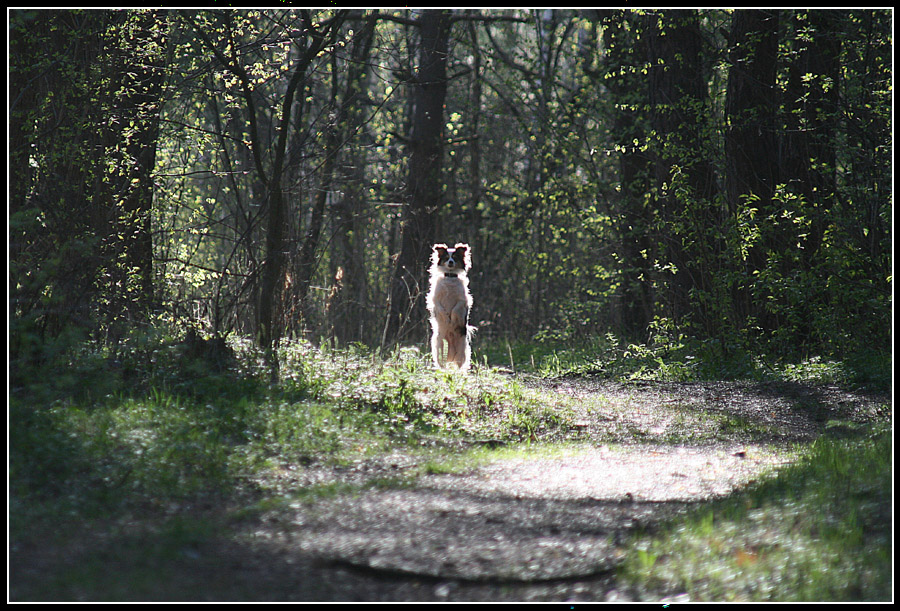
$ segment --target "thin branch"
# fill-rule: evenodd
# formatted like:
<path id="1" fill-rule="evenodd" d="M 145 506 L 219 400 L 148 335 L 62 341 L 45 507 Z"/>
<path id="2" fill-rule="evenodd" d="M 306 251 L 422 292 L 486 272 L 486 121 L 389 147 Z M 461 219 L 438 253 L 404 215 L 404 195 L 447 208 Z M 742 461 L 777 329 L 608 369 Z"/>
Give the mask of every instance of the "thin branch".
<path id="1" fill-rule="evenodd" d="M 181 15 L 219 60 L 221 64 L 235 74 L 241 82 L 242 93 L 247 105 L 247 117 L 250 133 L 254 162 L 261 181 L 268 185 L 268 179 L 262 162 L 261 153 L 262 147 L 260 143 L 257 124 L 257 115 L 255 102 L 253 98 L 253 88 L 249 77 L 245 70 L 236 57 L 228 58 L 214 43 L 187 11 L 178 11 Z"/>

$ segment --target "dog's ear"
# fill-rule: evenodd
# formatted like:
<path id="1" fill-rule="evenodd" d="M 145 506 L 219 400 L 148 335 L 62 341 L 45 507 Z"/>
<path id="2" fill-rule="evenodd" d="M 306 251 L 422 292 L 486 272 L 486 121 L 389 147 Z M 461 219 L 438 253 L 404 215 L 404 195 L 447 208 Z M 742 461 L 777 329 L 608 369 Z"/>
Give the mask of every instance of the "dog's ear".
<path id="1" fill-rule="evenodd" d="M 457 243 L 455 246 L 455 250 L 457 253 L 462 252 L 464 264 L 464 268 L 467 270 L 471 267 L 471 252 L 468 244 L 462 243 Z"/>
<path id="2" fill-rule="evenodd" d="M 437 265 L 442 257 L 446 256 L 448 248 L 446 244 L 433 244 L 432 251 L 431 260 L 434 265 Z"/>

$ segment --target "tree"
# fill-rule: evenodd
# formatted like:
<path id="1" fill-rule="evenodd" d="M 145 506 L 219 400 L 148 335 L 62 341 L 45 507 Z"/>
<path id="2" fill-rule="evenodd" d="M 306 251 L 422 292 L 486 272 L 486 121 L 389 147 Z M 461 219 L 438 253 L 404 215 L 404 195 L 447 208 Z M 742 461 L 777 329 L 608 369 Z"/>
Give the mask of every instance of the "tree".
<path id="1" fill-rule="evenodd" d="M 445 10 L 424 10 L 416 20 L 420 39 L 418 69 L 409 82 L 411 90 L 412 122 L 409 137 L 409 170 L 403 212 L 400 248 L 391 285 L 391 295 L 385 336 L 393 342 L 401 338 L 425 318 L 421 313 L 425 267 L 435 236 L 435 217 L 441 204 L 442 184 L 444 105 L 447 88 L 447 65 L 449 53 L 450 13 Z"/>
<path id="2" fill-rule="evenodd" d="M 749 214 L 748 209 L 756 210 L 751 214 L 763 217 L 772 213 L 776 189 L 781 177 L 779 158 L 772 152 L 778 150 L 779 134 L 777 129 L 779 97 L 776 88 L 778 27 L 778 11 L 754 10 L 740 10 L 733 13 L 729 44 L 730 52 L 725 111 L 726 115 L 725 152 L 726 172 L 725 176 L 729 213 L 738 223 L 740 215 Z M 736 308 L 740 320 L 745 321 L 752 315 L 759 316 L 758 308 L 754 307 L 748 282 L 736 288 Z M 765 267 L 766 249 L 773 246 L 761 244 L 752 245 L 746 256 L 746 266 L 742 273 L 746 279 Z"/>
<path id="3" fill-rule="evenodd" d="M 14 351 L 23 350 L 35 334 L 45 343 L 73 329 L 116 340 L 130 323 L 144 321 L 154 301 L 150 216 L 153 192 L 152 175 L 158 136 L 159 110 L 168 69 L 167 48 L 168 21 L 158 11 L 14 11 L 12 12 L 11 77 L 18 87 L 11 103 L 11 275 L 15 318 Z"/>
<path id="4" fill-rule="evenodd" d="M 643 73 L 647 60 L 646 38 L 642 36 L 638 19 L 628 11 L 606 11 L 599 16 L 603 27 L 603 39 L 606 51 L 602 66 L 594 76 L 598 86 L 603 85 L 612 95 L 615 102 L 612 109 L 612 132 L 615 138 L 614 148 L 617 152 L 619 188 L 615 202 L 614 223 L 620 242 L 620 273 L 622 277 L 622 307 L 623 331 L 626 336 L 645 341 L 654 311 L 653 278 L 651 251 L 653 243 L 651 235 L 652 213 L 648 208 L 647 193 L 650 189 L 650 161 L 643 146 L 649 127 L 640 112 L 649 101 L 649 91 Z"/>
<path id="5" fill-rule="evenodd" d="M 839 111 L 840 69 L 840 27 L 843 15 L 840 11 L 820 10 L 794 13 L 794 29 L 797 34 L 798 47 L 793 50 L 793 57 L 788 63 L 788 78 L 785 100 L 785 130 L 783 140 L 785 179 L 788 190 L 801 198 L 808 223 L 797 258 L 784 257 L 781 265 L 795 265 L 805 274 L 815 269 L 830 214 L 834 207 L 837 187 L 836 149 Z M 805 343 L 811 338 L 813 325 L 809 294 L 805 299 L 798 301 L 791 300 L 790 307 L 796 312 L 798 341 Z M 792 275 L 797 271 L 782 268 L 783 275 Z"/>
<path id="6" fill-rule="evenodd" d="M 343 92 L 338 93 L 340 69 L 337 64 L 337 55 L 332 55 L 331 86 L 331 108 L 326 125 L 319 185 L 314 196 L 309 225 L 297 259 L 297 270 L 298 300 L 308 311 L 307 296 L 316 266 L 316 254 L 325 218 L 325 208 L 338 163 L 342 147 L 352 131 L 363 123 L 360 111 L 364 97 L 361 87 L 374 34 L 375 16 L 370 14 L 364 21 L 361 10 L 349 12 L 347 19 L 359 22 L 363 30 L 352 41 L 350 56 L 347 61 Z"/>
<path id="7" fill-rule="evenodd" d="M 273 372 L 277 372 L 277 365 L 272 348 L 282 332 L 277 320 L 278 311 L 282 303 L 287 247 L 286 238 L 286 207 L 283 182 L 288 158 L 288 136 L 293 132 L 290 123 L 294 117 L 294 101 L 313 62 L 328 45 L 333 43 L 346 16 L 344 10 L 315 23 L 309 10 L 302 10 L 300 14 L 301 30 L 294 34 L 297 53 L 289 72 L 286 86 L 282 95 L 270 168 L 264 165 L 262 145 L 259 132 L 259 117 L 254 90 L 254 82 L 243 61 L 242 52 L 235 46 L 223 50 L 193 18 L 190 14 L 184 13 L 185 17 L 217 58 L 221 65 L 233 73 L 238 79 L 245 105 L 244 109 L 250 132 L 250 139 L 256 173 L 266 189 L 260 205 L 265 217 L 265 248 L 260 281 L 257 323 L 259 343 L 268 353 Z M 314 230 L 308 239 L 318 240 L 318 232 Z"/>
<path id="8" fill-rule="evenodd" d="M 153 285 L 154 281 L 151 218 L 154 191 L 152 174 L 155 168 L 161 106 L 163 102 L 163 89 L 168 73 L 168 22 L 164 11 L 150 10 L 118 15 L 113 33 L 120 41 L 102 61 L 107 64 L 108 80 L 111 86 L 101 103 L 109 117 L 110 130 L 106 131 L 104 144 L 112 159 L 108 162 L 118 170 L 111 173 L 111 198 L 120 193 L 122 200 L 108 203 L 113 209 L 120 209 L 114 233 L 122 238 L 124 254 L 123 265 L 115 267 L 118 277 L 111 281 L 118 286 L 125 285 L 129 274 L 137 274 L 136 298 L 124 307 L 139 317 L 153 305 Z"/>
<path id="9" fill-rule="evenodd" d="M 370 99 L 369 82 L 372 71 L 370 67 L 372 49 L 378 22 L 377 14 L 358 11 L 348 16 L 348 24 L 360 30 L 355 35 L 349 55 L 342 66 L 333 64 L 332 75 L 346 74 L 345 90 L 335 120 L 335 143 L 343 147 L 333 153 L 337 158 L 336 177 L 340 191 L 332 208 L 332 220 L 334 227 L 335 250 L 329 275 L 334 285 L 326 305 L 330 327 L 338 340 L 344 343 L 369 340 L 375 334 L 367 334 L 362 330 L 376 327 L 367 310 L 367 281 L 365 260 L 361 255 L 365 250 L 365 225 L 362 218 L 366 213 L 366 160 L 364 142 L 372 140 L 364 127 L 379 112 L 378 108 L 369 115 L 365 112 Z"/>
<path id="10" fill-rule="evenodd" d="M 714 292 L 712 284 L 715 254 L 720 251 L 722 212 L 717 202 L 718 186 L 709 145 L 710 140 L 704 118 L 710 115 L 702 35 L 700 31 L 698 12 L 674 10 L 648 14 L 646 28 L 648 59 L 649 110 L 652 133 L 649 145 L 655 176 L 655 202 L 659 215 L 659 232 L 664 244 L 662 259 L 671 270 L 671 281 L 664 293 L 670 317 L 678 324 L 691 319 L 704 326 L 705 333 L 713 333 L 718 321 L 699 294 Z"/>

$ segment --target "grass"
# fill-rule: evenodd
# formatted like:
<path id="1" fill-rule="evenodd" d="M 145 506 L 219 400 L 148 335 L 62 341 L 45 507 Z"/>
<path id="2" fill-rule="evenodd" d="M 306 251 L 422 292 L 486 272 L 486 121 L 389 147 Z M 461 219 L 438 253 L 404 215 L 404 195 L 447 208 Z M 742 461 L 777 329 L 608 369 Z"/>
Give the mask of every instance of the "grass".
<path id="1" fill-rule="evenodd" d="M 652 536 L 640 536 L 629 544 L 630 552 L 620 575 L 647 601 L 674 595 L 693 601 L 770 601 L 793 602 L 826 601 L 887 601 L 892 599 L 892 434 L 884 429 L 860 441 L 837 440 L 824 437 L 815 442 L 800 462 L 763 483 L 734 496 L 705 507 Z"/>
<path id="2" fill-rule="evenodd" d="M 885 391 L 890 390 L 892 381 L 892 358 L 890 352 L 876 350 L 848 354 L 840 359 L 812 355 L 774 356 L 713 340 L 700 341 L 660 334 L 653 344 L 636 344 L 623 341 L 611 335 L 588 338 L 563 344 L 534 342 L 502 343 L 486 347 L 477 355 L 483 362 L 545 377 L 596 375 L 627 382 L 636 380 L 682 382 L 723 380 L 786 381 L 861 387 Z"/>
<path id="3" fill-rule="evenodd" d="M 261 356 L 248 344 L 234 341 L 229 351 L 214 358 L 172 341 L 148 341 L 116 354 L 81 349 L 54 367 L 20 379 L 10 397 L 10 536 L 13 561 L 20 550 L 39 545 L 59 550 L 54 562 L 74 569 L 25 579 L 19 596 L 66 600 L 103 592 L 108 600 L 140 597 L 171 572 L 170 561 L 215 535 L 197 507 L 228 506 L 212 520 L 226 532 L 229 522 L 252 518 L 287 505 L 374 486 L 401 487 L 421 473 L 453 473 L 484 461 L 519 455 L 524 448 L 546 452 L 580 435 L 572 399 L 525 385 L 496 365 L 545 377 L 600 375 L 617 379 L 705 379 L 716 372 L 705 353 L 680 344 L 654 347 L 621 345 L 608 337 L 577 347 L 506 345 L 485 348 L 477 357 L 482 365 L 468 376 L 434 371 L 420 351 L 404 348 L 382 359 L 362 347 L 317 348 L 306 343 L 286 343 L 279 354 L 283 378 L 271 385 Z M 807 460 L 770 483 L 673 527 L 662 537 L 634 540 L 623 577 L 643 592 L 687 593 L 694 599 L 804 600 L 820 591 L 839 599 L 878 599 L 889 588 L 890 533 L 879 520 L 890 513 L 890 436 L 817 442 Z M 746 370 L 782 379 L 881 384 L 885 379 L 883 359 L 835 362 L 812 359 L 781 367 L 776 374 L 758 365 Z M 398 451 L 412 458 L 413 469 L 356 483 L 298 485 L 283 474 L 297 465 L 342 468 Z M 686 409 L 674 416 L 686 433 L 668 432 L 664 443 L 686 443 L 717 435 L 692 426 L 701 417 Z M 128 582 L 147 585 L 129 597 L 107 577 L 109 561 L 128 567 Z M 94 532 L 108 532 L 111 523 L 121 536 L 89 553 L 81 549 Z M 828 582 L 810 585 L 800 577 L 810 570 Z M 746 427 L 746 422 L 712 422 L 713 429 Z M 744 371 L 735 364 L 720 365 L 718 371 Z"/>
<path id="4" fill-rule="evenodd" d="M 147 498 L 182 498 L 212 490 L 224 491 L 285 464 L 345 464 L 361 457 L 382 455 L 397 447 L 427 456 L 437 446 L 443 455 L 470 444 L 505 444 L 564 438 L 570 430 L 571 417 L 564 407 L 546 404 L 535 392 L 488 369 L 467 377 L 447 372 L 435 372 L 417 350 L 400 350 L 384 361 L 358 349 L 322 350 L 300 343 L 285 345 L 280 356 L 284 375 L 280 384 L 269 385 L 264 368 L 251 349 L 241 348 L 230 372 L 213 370 L 177 351 L 157 351 L 136 382 L 101 359 L 78 363 L 86 379 L 103 378 L 96 369 L 109 369 L 102 396 L 77 386 L 78 374 L 57 378 L 55 390 L 42 387 L 42 400 L 34 401 L 35 393 L 19 392 L 11 396 L 11 482 L 13 494 L 24 497 L 72 498 L 77 506 L 141 502 Z"/>

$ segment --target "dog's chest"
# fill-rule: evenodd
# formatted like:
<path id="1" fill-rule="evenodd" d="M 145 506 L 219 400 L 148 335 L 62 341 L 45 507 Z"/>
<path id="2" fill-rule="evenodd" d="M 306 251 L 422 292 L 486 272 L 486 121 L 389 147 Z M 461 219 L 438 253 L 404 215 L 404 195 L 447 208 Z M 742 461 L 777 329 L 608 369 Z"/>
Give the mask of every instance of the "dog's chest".
<path id="1" fill-rule="evenodd" d="M 467 290 L 465 284 L 460 278 L 442 277 L 437 280 L 433 290 L 433 301 L 445 307 L 449 307 L 461 301 L 467 301 Z"/>

